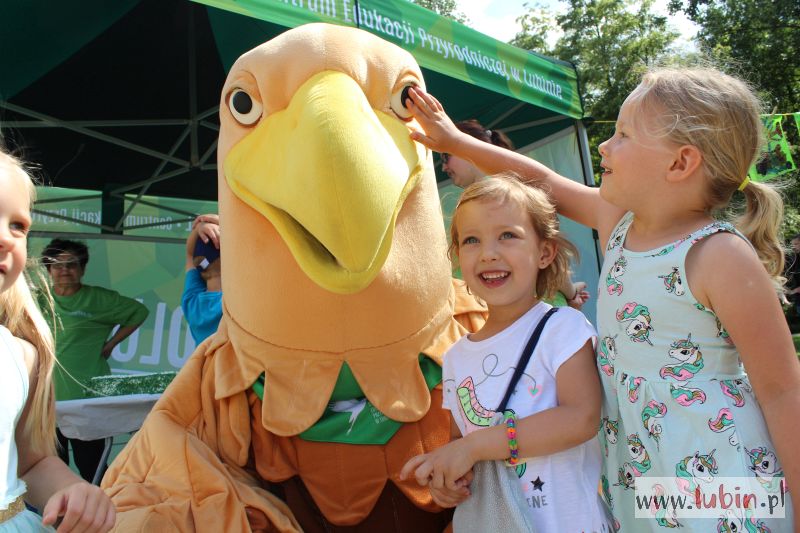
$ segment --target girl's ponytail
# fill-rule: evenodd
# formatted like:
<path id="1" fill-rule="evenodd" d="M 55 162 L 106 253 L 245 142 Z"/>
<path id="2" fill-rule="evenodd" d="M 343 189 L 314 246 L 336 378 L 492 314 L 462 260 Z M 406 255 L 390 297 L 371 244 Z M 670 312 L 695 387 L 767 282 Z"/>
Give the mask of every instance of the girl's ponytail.
<path id="1" fill-rule="evenodd" d="M 736 226 L 751 242 L 764 266 L 778 288 L 782 287 L 785 280 L 782 275 L 784 264 L 784 256 L 782 244 L 779 236 L 783 213 L 783 201 L 779 192 L 769 184 L 754 182 L 748 182 L 743 191 L 746 201 L 744 212 L 739 215 L 734 222 Z"/>

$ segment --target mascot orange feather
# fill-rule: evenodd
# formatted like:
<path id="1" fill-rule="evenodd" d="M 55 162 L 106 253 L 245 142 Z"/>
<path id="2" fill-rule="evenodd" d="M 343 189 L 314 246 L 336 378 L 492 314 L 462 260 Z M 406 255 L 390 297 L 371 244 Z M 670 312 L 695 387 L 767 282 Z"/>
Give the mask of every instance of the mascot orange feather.
<path id="1" fill-rule="evenodd" d="M 440 370 L 442 354 L 459 336 L 483 323 L 484 309 L 451 280 L 444 229 L 430 153 L 408 138 L 413 122 L 401 102 L 404 87 L 424 84 L 418 65 L 409 53 L 364 31 L 318 23 L 293 29 L 243 55 L 232 67 L 221 96 L 218 156 L 220 220 L 224 234 L 223 316 L 218 332 L 200 345 L 102 481 L 119 510 L 117 531 L 315 531 L 434 531 L 443 529 L 450 519 L 414 481 L 399 481 L 398 472 L 407 459 L 449 441 L 449 414 L 441 409 Z"/>

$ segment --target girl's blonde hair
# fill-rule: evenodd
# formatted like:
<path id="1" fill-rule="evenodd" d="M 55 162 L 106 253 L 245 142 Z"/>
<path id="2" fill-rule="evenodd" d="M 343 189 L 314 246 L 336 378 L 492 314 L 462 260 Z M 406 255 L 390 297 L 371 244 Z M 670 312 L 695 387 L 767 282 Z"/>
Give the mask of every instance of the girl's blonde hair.
<path id="1" fill-rule="evenodd" d="M 55 416 L 52 375 L 55 359 L 53 337 L 43 316 L 33 297 L 29 284 L 28 273 L 19 276 L 13 286 L 0 293 L 0 322 L 8 328 L 12 335 L 30 342 L 37 349 L 36 365 L 32 373 L 31 387 L 33 394 L 29 396 L 31 400 L 25 430 L 31 437 L 30 447 L 41 453 L 52 454 L 55 450 Z M 23 180 L 29 191 L 31 206 L 35 198 L 35 188 L 32 180 L 18 159 L 0 151 L 0 172 L 4 172 Z M 47 284 L 42 284 L 45 291 Z"/>
<path id="2" fill-rule="evenodd" d="M 764 126 L 761 119 L 762 105 L 755 93 L 746 82 L 715 69 L 706 67 L 683 68 L 661 67 L 645 74 L 640 85 L 632 92 L 627 100 L 659 116 L 659 128 L 664 137 L 679 145 L 693 145 L 701 151 L 708 182 L 706 197 L 707 208 L 712 212 L 719 212 L 728 207 L 733 195 L 742 184 L 764 145 Z M 767 271 L 777 285 L 782 282 L 784 255 L 779 236 L 784 204 L 779 192 L 768 184 L 748 182 L 743 190 L 747 205 L 734 222 L 735 226 L 750 240 Z"/>
<path id="3" fill-rule="evenodd" d="M 550 242 L 555 246 L 556 252 L 555 259 L 545 268 L 539 271 L 536 287 L 536 294 L 538 298 L 550 299 L 569 280 L 571 259 L 578 259 L 578 249 L 561 234 L 555 207 L 544 190 L 533 184 L 523 184 L 517 175 L 509 172 L 497 174 L 471 184 L 462 193 L 452 217 L 450 232 L 451 241 L 448 250 L 448 255 L 453 263 L 456 264 L 460 240 L 458 232 L 458 220 L 461 206 L 469 202 L 476 201 L 508 203 L 522 206 L 530 218 L 531 223 L 539 238 Z"/>

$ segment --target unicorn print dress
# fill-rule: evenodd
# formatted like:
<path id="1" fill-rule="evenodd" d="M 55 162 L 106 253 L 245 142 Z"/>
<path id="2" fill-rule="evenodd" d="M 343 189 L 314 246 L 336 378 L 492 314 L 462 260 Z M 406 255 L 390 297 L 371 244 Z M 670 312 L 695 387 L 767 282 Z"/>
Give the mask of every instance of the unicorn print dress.
<path id="1" fill-rule="evenodd" d="M 630 252 L 623 245 L 634 214 L 628 213 L 620 221 L 608 242 L 599 290 L 597 360 L 603 386 L 603 415 L 599 435 L 604 460 L 601 481 L 602 495 L 614 515 L 615 529 L 624 532 L 659 531 L 679 527 L 684 531 L 791 531 L 793 517 L 789 495 L 780 496 L 783 473 L 764 420 L 735 346 L 712 310 L 701 305 L 692 294 L 685 279 L 685 259 L 693 244 L 721 230 L 739 235 L 729 223 L 715 222 L 663 248 L 642 252 Z M 786 519 L 768 515 L 769 502 L 748 497 L 749 508 L 722 505 L 750 493 L 744 488 L 725 481 L 729 478 L 748 478 L 748 482 L 779 495 L 772 503 L 774 514 L 785 504 Z M 673 496 L 674 505 L 656 505 L 648 496 Z M 697 497 L 701 500 L 702 513 L 697 510 Z M 721 483 L 725 496 L 719 493 Z"/>

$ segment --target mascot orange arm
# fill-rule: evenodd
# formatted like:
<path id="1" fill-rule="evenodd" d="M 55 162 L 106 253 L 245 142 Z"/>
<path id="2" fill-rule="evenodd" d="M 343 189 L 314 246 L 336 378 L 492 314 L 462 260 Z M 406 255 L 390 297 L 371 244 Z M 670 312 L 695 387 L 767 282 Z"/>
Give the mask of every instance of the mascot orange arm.
<path id="1" fill-rule="evenodd" d="M 133 439 L 110 468 L 102 484 L 118 507 L 118 531 L 249 531 L 254 516 L 265 521 L 264 529 L 281 531 L 361 525 L 362 530 L 433 530 L 445 524 L 426 491 L 397 477 L 406 459 L 441 445 L 449 439 L 449 414 L 441 409 L 441 387 L 430 389 L 420 363 L 429 359 L 439 364 L 446 349 L 467 331 L 481 326 L 485 310 L 451 280 L 442 218 L 430 153 L 409 139 L 410 118 L 400 102 L 404 87 L 425 84 L 412 55 L 366 32 L 337 26 L 313 24 L 293 29 L 243 55 L 233 66 L 222 93 L 218 155 L 220 216 L 223 233 L 223 318 L 217 333 L 200 345 Z M 344 375 L 350 375 L 359 393 L 352 401 L 370 404 L 377 415 L 403 424 L 385 443 L 310 442 L 299 435 L 315 427 L 328 408 Z M 404 522 L 381 509 L 403 504 L 422 513 L 419 522 Z M 252 390 L 263 375 L 263 402 Z"/>

